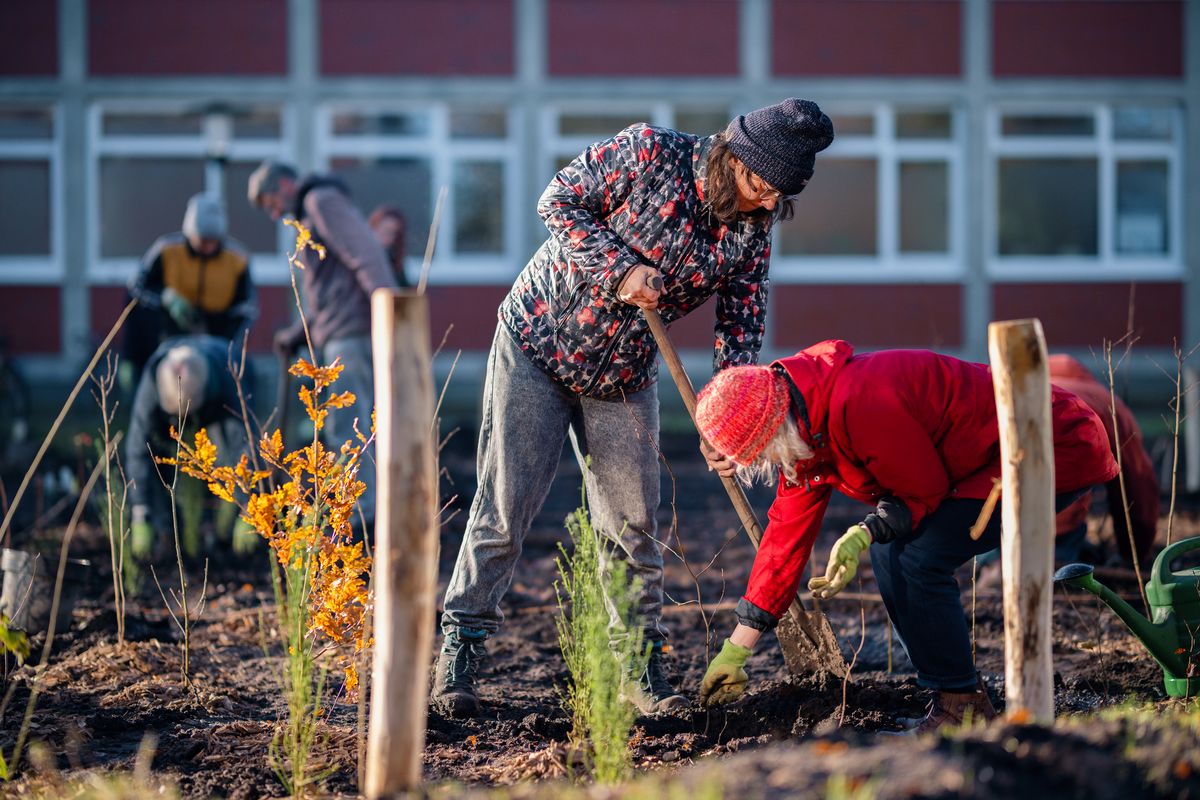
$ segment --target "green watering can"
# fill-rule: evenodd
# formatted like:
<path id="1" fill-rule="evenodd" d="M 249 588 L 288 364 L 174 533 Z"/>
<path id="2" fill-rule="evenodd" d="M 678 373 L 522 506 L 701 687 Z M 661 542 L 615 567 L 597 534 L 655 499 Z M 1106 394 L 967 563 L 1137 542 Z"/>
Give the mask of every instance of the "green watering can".
<path id="1" fill-rule="evenodd" d="M 1146 586 L 1146 594 L 1152 614 L 1152 621 L 1146 619 L 1125 601 L 1095 579 L 1092 565 L 1070 564 L 1058 570 L 1054 576 L 1054 581 L 1083 589 L 1097 596 L 1110 606 L 1153 655 L 1163 669 L 1166 692 L 1170 697 L 1189 697 L 1200 694 L 1200 567 L 1172 572 L 1169 565 L 1185 552 L 1200 549 L 1200 536 L 1178 542 L 1164 549 L 1155 560 L 1150 578 Z"/>

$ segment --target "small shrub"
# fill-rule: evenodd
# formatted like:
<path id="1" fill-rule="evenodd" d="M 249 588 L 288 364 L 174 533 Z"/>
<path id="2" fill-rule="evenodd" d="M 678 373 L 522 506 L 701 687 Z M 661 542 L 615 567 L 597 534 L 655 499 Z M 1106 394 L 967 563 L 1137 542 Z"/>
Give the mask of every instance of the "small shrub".
<path id="1" fill-rule="evenodd" d="M 629 579 L 625 563 L 613 557 L 612 548 L 592 526 L 585 504 L 568 518 L 567 525 L 574 547 L 569 556 L 564 548 L 556 561 L 560 576 L 555 586 L 561 612 L 557 624 L 562 652 L 570 675 L 564 704 L 572 719 L 572 742 L 585 749 L 590 745 L 593 776 L 599 783 L 612 784 L 628 776 L 630 769 L 629 737 L 637 713 L 629 699 L 637 679 L 645 668 L 648 655 L 635 605 L 641 582 Z"/>

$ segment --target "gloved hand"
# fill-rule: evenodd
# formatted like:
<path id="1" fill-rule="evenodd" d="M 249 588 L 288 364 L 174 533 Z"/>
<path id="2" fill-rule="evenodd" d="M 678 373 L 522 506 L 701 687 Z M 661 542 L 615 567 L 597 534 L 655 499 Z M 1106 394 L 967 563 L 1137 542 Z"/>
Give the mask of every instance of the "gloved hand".
<path id="1" fill-rule="evenodd" d="M 191 331 L 199 325 L 200 319 L 199 310 L 169 286 L 162 293 L 161 298 L 163 307 L 174 322 L 182 329 L 186 331 Z"/>
<path id="2" fill-rule="evenodd" d="M 155 537 L 153 528 L 148 520 L 148 509 L 144 506 L 134 506 L 132 510 L 132 518 L 130 548 L 132 554 L 135 558 L 144 560 L 150 556 L 153 550 Z"/>
<path id="3" fill-rule="evenodd" d="M 235 554 L 242 555 L 250 554 L 257 549 L 260 537 L 255 529 L 248 523 L 239 517 L 234 525 L 231 540 L 232 549 Z"/>
<path id="4" fill-rule="evenodd" d="M 819 599 L 826 599 L 835 595 L 847 586 L 856 573 L 859 559 L 872 542 L 871 533 L 862 525 L 853 525 L 838 539 L 831 550 L 825 576 L 812 578 L 808 585 L 810 591 Z"/>
<path id="5" fill-rule="evenodd" d="M 700 691 L 700 701 L 702 705 L 719 705 L 731 702 L 741 695 L 749 681 L 744 666 L 751 652 L 750 648 L 743 647 L 726 639 L 720 652 L 712 660 L 702 680 Z"/>

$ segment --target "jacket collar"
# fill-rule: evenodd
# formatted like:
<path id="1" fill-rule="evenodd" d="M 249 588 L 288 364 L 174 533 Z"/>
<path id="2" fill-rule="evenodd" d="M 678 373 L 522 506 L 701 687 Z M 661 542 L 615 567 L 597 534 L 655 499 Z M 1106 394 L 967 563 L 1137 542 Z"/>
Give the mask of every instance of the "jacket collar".
<path id="1" fill-rule="evenodd" d="M 819 449 L 824 443 L 824 434 L 827 429 L 832 393 L 838 375 L 843 367 L 853 356 L 853 347 L 843 340 L 829 340 L 814 345 L 791 356 L 774 362 L 772 366 L 783 369 L 800 396 L 799 402 L 793 399 L 793 412 L 801 416 L 801 435 L 813 449 Z M 807 419 L 803 418 L 802 410 L 806 413 Z"/>

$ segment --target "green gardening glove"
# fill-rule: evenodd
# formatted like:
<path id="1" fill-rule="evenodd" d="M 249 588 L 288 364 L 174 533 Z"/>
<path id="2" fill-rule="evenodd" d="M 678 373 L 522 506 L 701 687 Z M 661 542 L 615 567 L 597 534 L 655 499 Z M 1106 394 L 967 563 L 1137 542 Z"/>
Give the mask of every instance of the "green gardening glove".
<path id="1" fill-rule="evenodd" d="M 183 330 L 190 331 L 198 325 L 200 318 L 198 310 L 190 303 L 173 289 L 169 287 L 162 292 L 161 298 L 163 307 L 174 322 Z"/>
<path id="2" fill-rule="evenodd" d="M 148 559 L 153 550 L 155 537 L 153 528 L 148 521 L 142 520 L 132 522 L 130 545 L 131 551 L 134 557 L 141 560 Z"/>
<path id="3" fill-rule="evenodd" d="M 702 680 L 700 691 L 700 701 L 702 705 L 721 705 L 731 702 L 741 695 L 749 681 L 744 666 L 751 652 L 750 648 L 743 647 L 726 638 L 721 650 L 711 662 Z"/>
<path id="4" fill-rule="evenodd" d="M 254 552 L 257 548 L 260 537 L 254 527 L 239 517 L 234 525 L 231 540 L 231 544 L 233 552 L 240 555 L 244 555 Z"/>
<path id="5" fill-rule="evenodd" d="M 837 541 L 831 550 L 825 576 L 812 578 L 808 584 L 809 589 L 816 598 L 823 599 L 830 598 L 844 589 L 855 576 L 860 555 L 865 552 L 872 542 L 871 533 L 862 525 L 851 526 Z"/>

